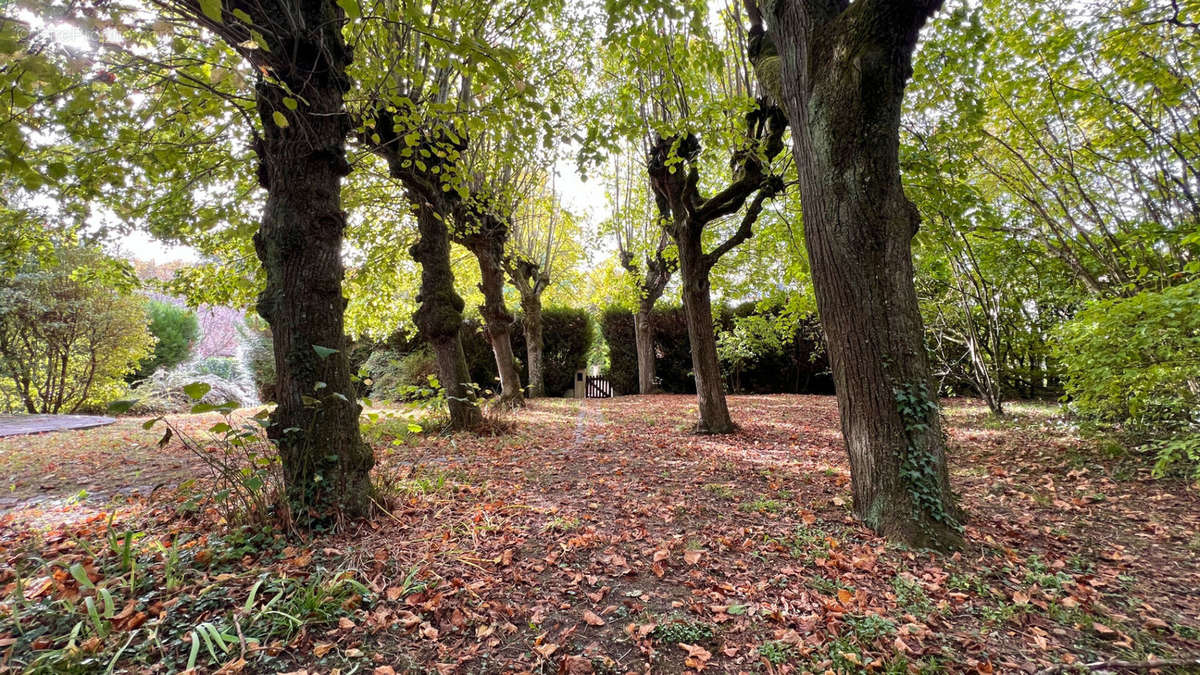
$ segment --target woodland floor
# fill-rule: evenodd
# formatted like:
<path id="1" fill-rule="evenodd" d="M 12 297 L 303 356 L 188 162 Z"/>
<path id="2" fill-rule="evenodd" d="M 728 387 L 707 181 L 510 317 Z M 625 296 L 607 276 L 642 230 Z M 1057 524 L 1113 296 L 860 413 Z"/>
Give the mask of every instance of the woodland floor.
<path id="1" fill-rule="evenodd" d="M 1033 672 L 1054 664 L 1120 659 L 1200 657 L 1200 490 L 1180 480 L 1150 480 L 1149 460 L 1103 440 L 1080 440 L 1046 405 L 1013 405 L 1008 419 L 993 421 L 976 401 L 947 401 L 953 483 L 969 516 L 966 550 L 949 557 L 888 545 L 857 524 L 849 509 L 849 477 L 832 397 L 740 396 L 729 399 L 740 432 L 722 437 L 691 436 L 692 396 L 655 396 L 586 401 L 540 400 L 502 420 L 505 436 L 413 433 L 404 417 L 386 418 L 365 428 L 378 456 L 378 498 L 390 513 L 306 543 L 214 522 L 214 511 L 193 507 L 202 463 L 176 443 L 157 449 L 160 434 L 130 417 L 106 428 L 0 440 L 0 476 L 8 476 L 8 494 L 0 504 L 0 666 L 16 670 L 178 672 L 192 659 L 199 670 L 237 672 L 629 672 Z M 201 429 L 219 419 L 212 415 L 187 418 L 185 428 Z"/>

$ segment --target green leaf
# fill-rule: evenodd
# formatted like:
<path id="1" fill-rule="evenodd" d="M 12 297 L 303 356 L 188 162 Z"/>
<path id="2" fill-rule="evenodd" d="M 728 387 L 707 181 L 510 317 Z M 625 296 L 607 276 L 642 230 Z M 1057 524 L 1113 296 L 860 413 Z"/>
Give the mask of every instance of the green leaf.
<path id="1" fill-rule="evenodd" d="M 218 23 L 223 23 L 222 8 L 222 4 L 221 0 L 198 0 L 202 13 L 210 19 Z"/>
<path id="2" fill-rule="evenodd" d="M 126 412 L 132 408 L 138 401 L 138 399 L 123 399 L 110 402 L 107 407 L 109 412 L 116 414 L 121 414 Z"/>
<path id="3" fill-rule="evenodd" d="M 282 128 L 286 128 L 289 126 L 289 122 L 286 116 L 280 111 L 277 110 L 272 113 L 272 118 L 277 127 Z"/>
<path id="4" fill-rule="evenodd" d="M 211 390 L 211 386 L 209 384 L 202 382 L 193 382 L 183 387 L 183 391 L 188 397 L 195 401 L 199 401 Z"/>
<path id="5" fill-rule="evenodd" d="M 284 105 L 290 110 L 295 111 L 298 107 L 298 102 L 295 98 L 289 97 L 284 97 L 282 100 Z"/>
<path id="6" fill-rule="evenodd" d="M 317 345 L 313 345 L 313 349 L 322 360 L 327 358 L 333 354 L 338 353 L 338 350 L 322 346 Z"/>
<path id="7" fill-rule="evenodd" d="M 337 0 L 336 4 L 343 9 L 347 18 L 352 20 L 361 17 L 361 11 L 356 0 Z"/>

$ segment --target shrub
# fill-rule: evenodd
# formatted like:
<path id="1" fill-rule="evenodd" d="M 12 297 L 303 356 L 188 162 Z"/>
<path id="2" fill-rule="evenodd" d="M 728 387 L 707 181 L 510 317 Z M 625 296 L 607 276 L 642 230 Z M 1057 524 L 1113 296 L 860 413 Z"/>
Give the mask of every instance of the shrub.
<path id="1" fill-rule="evenodd" d="M 633 313 L 628 310 L 618 307 L 609 307 L 603 312 L 600 323 L 602 336 L 608 346 L 609 364 L 606 376 L 618 393 L 635 393 L 639 392 L 635 333 Z"/>
<path id="2" fill-rule="evenodd" d="M 832 393 L 833 387 L 819 324 L 814 317 L 806 316 L 796 319 L 780 317 L 780 309 L 759 310 L 754 303 L 746 303 L 733 310 L 723 307 L 714 307 L 714 321 L 723 363 L 735 389 L 759 393 Z M 665 307 L 651 312 L 656 360 L 656 377 L 662 390 L 669 393 L 695 393 L 690 344 L 683 307 Z M 608 377 L 618 391 L 630 393 L 639 391 L 633 314 L 627 309 L 611 307 L 602 314 L 601 330 L 609 349 Z"/>
<path id="3" fill-rule="evenodd" d="M 187 308 L 152 299 L 148 304 L 150 319 L 149 328 L 151 333 L 157 340 L 152 355 L 140 363 L 135 379 L 143 379 L 160 369 L 172 369 L 185 361 L 200 336 L 200 329 L 196 314 Z"/>
<path id="4" fill-rule="evenodd" d="M 370 398 L 379 401 L 399 401 L 411 399 L 413 390 L 426 384 L 430 375 L 437 376 L 436 360 L 430 348 L 422 347 L 407 354 L 403 354 L 391 349 L 382 349 L 372 352 L 366 361 L 364 367 L 371 382 Z"/>
<path id="5" fill-rule="evenodd" d="M 19 407 L 30 413 L 58 413 L 98 407 L 124 393 L 124 379 L 150 351 L 154 341 L 147 328 L 146 301 L 130 292 L 135 282 L 128 266 L 94 249 L 64 246 L 56 249 L 50 261 L 31 257 L 15 275 L 0 281 L 0 389 L 9 407 Z"/>
<path id="6" fill-rule="evenodd" d="M 227 377 L 210 371 L 212 358 L 199 362 L 182 364 L 171 369 L 159 369 L 148 377 L 135 383 L 130 390 L 128 397 L 137 401 L 132 408 L 135 413 L 150 414 L 181 413 L 189 411 L 196 402 L 183 388 L 194 383 L 202 383 L 210 387 L 200 402 L 216 406 L 232 400 L 241 406 L 257 405 L 259 400 L 251 379 L 241 370 L 240 365 Z"/>
<path id="7" fill-rule="evenodd" d="M 1059 328 L 1054 351 L 1062 366 L 1065 387 L 1072 411 L 1085 418 L 1121 425 L 1131 432 L 1146 437 L 1158 456 L 1156 471 L 1160 474 L 1179 464 L 1192 465 L 1194 476 L 1200 480 L 1200 310 L 1200 280 L 1160 291 L 1147 291 L 1134 296 L 1093 303 Z"/>
<path id="8" fill-rule="evenodd" d="M 1134 296 L 1093 303 L 1059 328 L 1054 353 L 1062 364 L 1066 391 L 1074 411 L 1083 416 L 1151 432 L 1177 429 L 1200 422 L 1200 310 L 1200 280 L 1158 292 L 1148 291 Z"/>
<path id="9" fill-rule="evenodd" d="M 191 367 L 196 374 L 207 375 L 212 375 L 227 380 L 237 380 L 245 374 L 242 365 L 237 359 L 230 357 L 220 357 L 214 356 L 196 361 Z"/>
<path id="10" fill-rule="evenodd" d="M 255 315 L 247 316 L 246 325 L 238 327 L 239 339 L 237 351 L 237 357 L 245 371 L 253 381 L 259 399 L 263 402 L 274 402 L 276 398 L 276 374 L 272 335 L 269 327 L 264 320 Z"/>
<path id="11" fill-rule="evenodd" d="M 544 383 L 547 394 L 556 395 L 572 389 L 574 373 L 588 365 L 588 354 L 596 333 L 586 310 L 567 308 L 548 308 L 543 310 L 543 347 Z M 513 331 L 513 349 L 518 358 L 523 382 L 528 383 L 528 369 L 525 357 L 527 350 L 522 319 L 518 318 Z"/>

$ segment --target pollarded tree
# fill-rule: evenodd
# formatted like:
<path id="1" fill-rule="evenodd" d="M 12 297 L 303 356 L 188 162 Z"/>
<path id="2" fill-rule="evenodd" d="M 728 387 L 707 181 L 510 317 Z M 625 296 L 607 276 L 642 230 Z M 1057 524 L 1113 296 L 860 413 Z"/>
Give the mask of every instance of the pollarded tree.
<path id="1" fill-rule="evenodd" d="M 634 314 L 634 326 L 637 361 L 639 394 L 651 394 L 657 390 L 655 368 L 654 329 L 650 314 L 661 297 L 678 266 L 672 239 L 655 208 L 643 159 L 648 156 L 647 137 L 642 137 L 642 157 L 636 157 L 635 144 L 628 142 L 614 155 L 609 176 L 610 184 L 609 196 L 612 212 L 610 223 L 617 242 L 619 263 L 631 277 L 637 291 L 637 307 Z"/>
<path id="2" fill-rule="evenodd" d="M 766 202 L 783 191 L 783 180 L 771 161 L 782 152 L 786 121 L 781 111 L 765 98 L 751 98 L 749 68 L 735 35 L 736 22 L 726 11 L 723 41 L 714 40 L 708 27 L 695 21 L 678 21 L 662 16 L 653 17 L 658 35 L 614 43 L 618 54 L 611 58 L 634 85 L 617 89 L 640 103 L 638 112 L 644 116 L 640 127 L 624 122 L 625 130 L 650 130 L 646 170 L 661 225 L 674 241 L 678 257 L 683 301 L 688 327 L 699 408 L 698 433 L 728 433 L 735 428 L 727 408 L 712 319 L 709 273 L 723 255 L 749 238 Z M 732 228 L 719 227 L 732 218 L 738 223 Z M 709 157 L 724 155 L 716 168 Z M 701 167 L 706 168 L 707 180 L 702 182 Z M 702 146 L 701 134 L 711 147 Z"/>
<path id="3" fill-rule="evenodd" d="M 574 215 L 564 208 L 557 192 L 552 175 L 542 179 L 541 194 L 523 200 L 518 216 L 512 220 L 510 236 L 504 263 L 510 281 L 520 294 L 523 317 L 522 323 L 526 343 L 529 397 L 541 397 L 546 395 L 543 327 L 543 296 L 553 283 L 559 280 L 578 259 L 581 234 L 578 222 Z"/>
<path id="4" fill-rule="evenodd" d="M 509 338 L 512 320 L 503 302 L 503 253 L 526 165 L 536 159 L 532 150 L 556 134 L 550 120 L 562 111 L 556 98 L 571 79 L 566 62 L 573 50 L 568 29 L 555 27 L 555 39 L 546 40 L 541 28 L 551 16 L 562 16 L 562 8 L 552 2 L 488 2 L 464 0 L 426 8 L 401 4 L 402 14 L 414 24 L 379 35 L 371 56 L 397 75 L 376 93 L 361 133 L 365 146 L 387 162 L 390 174 L 403 185 L 417 219 L 420 238 L 411 251 L 422 267 L 422 287 L 415 322 L 437 353 L 442 383 L 447 390 L 453 425 L 461 429 L 479 423 L 478 409 L 464 384 L 468 377 L 459 334 L 464 303 L 455 290 L 448 245 L 452 239 L 468 247 L 480 262 L 484 317 L 502 379 L 502 399 L 519 400 L 521 393 Z"/>
<path id="5" fill-rule="evenodd" d="M 913 282 L 911 245 L 920 217 L 901 187 L 898 153 L 901 105 L 919 32 L 943 0 L 798 0 L 764 3 L 766 27 L 754 1 L 746 2 L 753 36 L 773 42 L 779 62 L 768 63 L 760 57 L 759 74 L 779 69 L 779 101 L 790 122 L 803 211 L 805 236 L 819 313 L 825 330 L 851 469 L 855 511 L 869 526 L 888 537 L 923 546 L 948 549 L 961 543 L 961 516 L 950 489 L 939 409 L 932 390 L 921 316 Z"/>
<path id="6" fill-rule="evenodd" d="M 341 31 L 346 21 L 345 3 L 286 0 L 237 0 L 215 3 L 186 0 L 163 0 L 161 7 L 213 32 L 255 69 L 254 103 L 259 125 L 254 138 L 259 183 L 267 192 L 260 229 L 254 236 L 255 251 L 266 273 L 266 287 L 258 297 L 257 310 L 271 325 L 277 369 L 277 402 L 267 431 L 279 447 L 290 502 L 301 508 L 296 516 L 325 518 L 336 512 L 354 516 L 368 512 L 368 473 L 374 462 L 372 450 L 362 442 L 358 426 L 359 409 L 351 382 L 344 335 L 341 246 L 347 218 L 341 203 L 341 180 L 352 169 L 345 158 L 345 140 L 352 127 L 343 102 L 352 85 L 346 69 L 353 58 Z"/>

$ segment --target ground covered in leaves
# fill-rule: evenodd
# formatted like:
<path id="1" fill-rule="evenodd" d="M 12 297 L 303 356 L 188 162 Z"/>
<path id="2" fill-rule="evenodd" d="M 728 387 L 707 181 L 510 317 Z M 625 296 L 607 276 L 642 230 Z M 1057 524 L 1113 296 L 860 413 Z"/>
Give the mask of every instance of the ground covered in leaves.
<path id="1" fill-rule="evenodd" d="M 1055 665 L 1110 659 L 1182 658 L 1200 655 L 1200 493 L 1193 484 L 1149 477 L 1150 461 L 1109 442 L 1080 440 L 1047 406 L 1015 405 L 1009 419 L 994 422 L 977 403 L 947 402 L 953 482 L 970 517 L 965 550 L 948 557 L 887 544 L 857 524 L 849 509 L 849 477 L 832 398 L 795 396 L 731 397 L 730 406 L 742 430 L 731 436 L 699 437 L 687 432 L 695 409 L 691 396 L 655 396 L 586 401 L 540 400 L 500 421 L 507 433 L 449 436 L 413 430 L 407 417 L 382 417 L 365 428 L 379 458 L 376 519 L 301 542 L 260 526 L 231 528 L 197 498 L 201 462 L 177 444 L 155 448 L 160 433 L 130 418 L 108 428 L 0 441 L 10 491 L 0 532 L 0 666 L 15 670 L 278 672 L 613 673 L 636 672 L 1033 672 Z M 217 418 L 199 415 L 185 423 L 200 429 Z"/>

